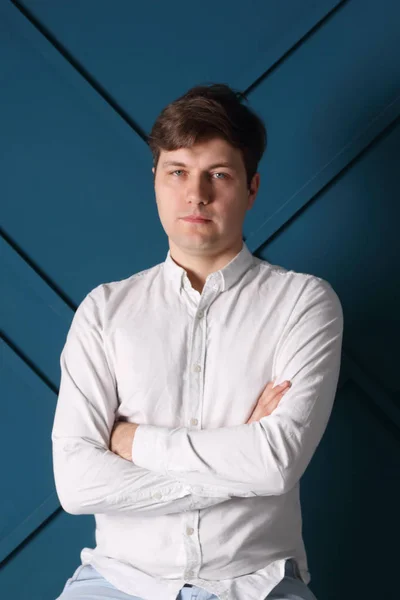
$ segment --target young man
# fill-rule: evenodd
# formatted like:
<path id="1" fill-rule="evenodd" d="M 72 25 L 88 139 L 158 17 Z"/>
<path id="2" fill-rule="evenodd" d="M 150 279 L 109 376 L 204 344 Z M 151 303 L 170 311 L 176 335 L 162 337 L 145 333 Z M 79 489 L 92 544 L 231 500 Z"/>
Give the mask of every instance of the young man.
<path id="1" fill-rule="evenodd" d="M 302 534 L 299 482 L 325 431 L 336 392 L 340 366 L 343 325 L 341 302 L 329 283 L 314 275 L 295 272 L 252 256 L 241 236 L 245 213 L 253 206 L 261 181 L 257 168 L 266 146 L 265 125 L 227 85 L 196 86 L 161 111 L 149 137 L 158 214 L 170 244 L 165 261 L 124 280 L 100 284 L 85 297 L 75 313 L 60 360 L 61 381 L 52 435 L 54 474 L 61 505 L 70 514 L 95 514 L 97 547 L 82 549 L 81 564 L 66 584 L 59 599 L 156 600 L 189 600 L 193 593 L 201 600 L 316 599 L 307 585 L 311 581 Z"/>

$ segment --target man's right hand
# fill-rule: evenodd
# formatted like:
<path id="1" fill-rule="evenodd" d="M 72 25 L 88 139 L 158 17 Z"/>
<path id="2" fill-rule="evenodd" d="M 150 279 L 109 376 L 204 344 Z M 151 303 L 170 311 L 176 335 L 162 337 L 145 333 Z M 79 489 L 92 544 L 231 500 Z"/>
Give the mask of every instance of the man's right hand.
<path id="1" fill-rule="evenodd" d="M 247 424 L 258 421 L 263 417 L 270 415 L 277 406 L 283 395 L 292 385 L 290 381 L 286 380 L 280 385 L 273 388 L 274 380 L 268 383 L 261 394 L 253 411 L 249 419 L 246 423 Z"/>

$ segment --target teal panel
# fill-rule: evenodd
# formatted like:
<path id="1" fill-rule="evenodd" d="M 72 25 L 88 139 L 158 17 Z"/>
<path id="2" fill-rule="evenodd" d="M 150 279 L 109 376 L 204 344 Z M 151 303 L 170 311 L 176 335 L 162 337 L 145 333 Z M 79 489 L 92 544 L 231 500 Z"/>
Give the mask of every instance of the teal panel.
<path id="1" fill-rule="evenodd" d="M 31 70 L 40 73 L 40 85 L 36 87 L 37 103 L 43 103 L 38 120 L 26 118 L 20 126 L 19 135 L 24 144 L 17 144 L 19 164 L 13 154 L 6 155 L 6 174 L 3 183 L 7 199 L 5 225 L 7 232 L 76 304 L 86 291 L 101 281 L 118 279 L 163 260 L 167 249 L 164 232 L 160 224 L 153 196 L 148 149 L 116 115 L 112 122 L 125 129 L 124 144 L 111 127 L 103 127 L 105 104 L 91 89 L 28 23 L 24 23 L 25 40 L 19 50 L 26 58 Z M 384 127 L 398 114 L 400 102 L 392 99 L 397 84 L 394 68 L 390 91 L 384 86 L 373 86 L 374 71 L 367 71 L 364 84 L 377 90 L 366 104 L 361 96 L 354 96 L 352 111 L 348 116 L 355 129 L 345 125 L 329 130 L 334 114 L 327 117 L 321 106 L 337 107 L 337 119 L 341 118 L 341 101 L 331 102 L 332 90 L 343 87 L 344 78 L 350 78 L 352 67 L 345 54 L 338 51 L 328 76 L 324 56 L 332 56 L 339 35 L 352 44 L 354 65 L 361 64 L 366 54 L 372 60 L 376 47 L 369 41 L 379 30 L 373 10 L 363 12 L 362 26 L 356 38 L 350 31 L 347 38 L 342 33 L 351 14 L 346 13 L 350 5 L 346 4 L 275 70 L 251 95 L 252 103 L 266 118 L 271 143 L 261 166 L 262 183 L 259 195 L 253 208 L 247 214 L 244 226 L 245 239 L 255 249 L 271 236 L 339 171 Z M 68 95 L 65 108 L 60 100 L 56 125 L 63 124 L 56 139 L 51 133 L 54 121 L 49 123 L 47 102 L 48 88 L 59 96 L 71 80 L 79 91 L 76 95 Z M 387 29 L 382 64 L 394 64 L 394 46 L 396 7 L 391 5 L 381 18 Z M 4 102 L 9 111 L 7 122 L 10 137 L 15 134 L 16 121 L 12 119 L 16 98 L 13 79 Z M 46 159 L 38 161 L 40 130 L 47 130 Z M 308 135 L 318 114 L 326 116 L 312 135 Z M 27 205 L 23 197 L 28 186 L 36 201 Z M 135 139 L 135 160 L 126 154 L 132 150 L 127 134 Z M 18 15 L 6 15 L 18 32 L 19 28 Z M 47 58 L 44 63 L 28 48 L 29 44 Z M 27 176 L 23 181 L 16 176 L 22 163 Z M 27 220 L 20 223 L 21 210 L 27 213 Z M 55 66 L 62 79 L 52 77 Z M 139 161 L 139 156 L 148 158 L 146 165 Z M 28 83 L 22 95 L 30 93 Z M 288 97 L 292 107 L 287 115 Z M 46 76 L 48 63 L 53 67 Z M 30 146 L 25 139 L 36 140 Z M 321 142 L 315 146 L 316 135 Z M 108 250 L 112 239 L 113 251 Z M 24 69 L 24 58 L 19 64 Z M 62 155 L 62 161 L 53 157 Z M 57 202 L 53 200 L 56 188 Z M 88 110 L 95 105 L 98 110 Z"/>
<path id="2" fill-rule="evenodd" d="M 93 515 L 72 515 L 59 510 L 29 537 L 24 544 L 19 547 L 2 563 L 0 571 L 0 595 L 3 600 L 55 600 L 60 594 L 67 580 L 73 573 L 80 563 L 80 552 L 83 547 L 95 547 L 95 521 Z"/>
<path id="3" fill-rule="evenodd" d="M 3 334 L 41 377 L 50 384 L 54 390 L 58 387 L 60 375 L 60 355 L 74 312 L 60 297 L 22 258 L 22 257 L 0 237 L 0 288 L 2 292 L 0 296 L 0 310 Z"/>
<path id="4" fill-rule="evenodd" d="M 374 600 L 380 598 L 387 600 L 398 600 L 399 592 L 395 581 L 398 562 L 398 542 L 400 534 L 400 522 L 397 516 L 400 503 L 400 466 L 399 437 L 383 426 L 370 410 L 370 399 L 356 385 L 348 382 L 337 395 L 330 421 L 320 444 L 301 482 L 301 500 L 303 508 L 303 534 L 309 557 L 309 565 L 312 578 L 310 585 L 318 600 Z"/>
<path id="5" fill-rule="evenodd" d="M 0 424 L 0 453 L 2 457 L 2 493 L 0 497 L 0 562 L 14 549 L 60 506 L 54 485 L 51 449 L 51 433 L 55 404 L 54 395 L 11 349 L 0 338 L 0 396 L 3 400 Z"/>
<path id="6" fill-rule="evenodd" d="M 328 280 L 340 297 L 344 313 L 344 348 L 361 370 L 368 374 L 379 388 L 374 397 L 385 413 L 400 425 L 400 388 L 397 372 L 399 360 L 398 340 L 400 335 L 400 320 L 398 314 L 400 303 L 400 293 L 398 260 L 400 256 L 400 239 L 398 233 L 400 210 L 398 202 L 398 149 L 400 145 L 400 121 L 378 140 L 348 169 L 327 188 L 278 234 L 264 245 L 259 254 L 270 262 L 279 264 L 296 271 L 313 273 Z"/>
<path id="7" fill-rule="evenodd" d="M 251 251 L 273 263 L 326 278 L 337 291 L 345 311 L 344 351 L 339 388 L 329 427 L 301 483 L 304 533 L 314 592 L 319 600 L 397 598 L 399 594 L 392 576 L 397 565 L 399 464 L 400 392 L 397 380 L 400 288 L 398 284 L 398 151 L 400 140 L 400 65 L 398 47 L 400 4 L 391 0 L 311 1 L 236 2 L 202 3 L 201 11 L 179 0 L 176 4 L 119 2 L 117 7 L 102 0 L 81 3 L 26 0 L 24 4 L 33 16 L 6 0 L 0 1 L 0 172 L 1 222 L 5 240 L 0 244 L 1 328 L 10 345 L 1 342 L 1 425 L 4 493 L 0 506 L 0 594 L 15 600 L 54 600 L 79 563 L 82 546 L 95 547 L 93 516 L 70 516 L 59 508 L 51 468 L 50 432 L 59 377 L 59 355 L 75 306 L 97 283 L 117 280 L 164 260 L 168 245 L 155 205 L 149 148 L 135 131 L 148 131 L 160 108 L 196 83 L 222 80 L 242 90 L 250 86 L 249 103 L 265 118 L 270 143 L 261 165 L 261 189 L 253 209 L 247 215 L 243 233 Z"/>
<path id="8" fill-rule="evenodd" d="M 2 199 L 2 227 L 14 244 L 76 305 L 88 291 L 103 281 L 110 281 L 126 277 L 157 262 L 167 251 L 167 243 L 158 216 L 152 184 L 151 159 L 148 147 L 56 51 L 12 4 L 0 4 L 0 54 L 8 58 L 0 64 L 0 78 L 2 82 L 0 119 L 0 154 L 2 158 L 0 185 L 0 195 Z"/>
<path id="9" fill-rule="evenodd" d="M 118 10 L 107 0 L 87 0 L 81 3 L 26 0 L 20 4 L 29 9 L 36 19 L 65 50 L 79 66 L 83 68 L 144 131 L 149 132 L 154 118 L 167 103 L 197 83 L 207 81 L 224 81 L 245 90 L 333 9 L 342 3 L 337 0 L 272 0 L 248 0 L 245 6 L 241 0 L 202 0 L 201 5 L 191 4 L 183 0 L 176 0 L 172 3 L 118 1 Z"/>
<path id="10" fill-rule="evenodd" d="M 400 63 L 399 40 L 400 5 L 397 1 L 354 0 L 345 4 L 303 44 L 270 74 L 268 78 L 257 86 L 250 95 L 251 106 L 266 120 L 269 137 L 269 145 L 260 167 L 261 179 L 260 191 L 253 207 L 247 214 L 244 229 L 246 240 L 253 247 L 258 247 L 290 219 L 367 145 L 400 114 Z"/>

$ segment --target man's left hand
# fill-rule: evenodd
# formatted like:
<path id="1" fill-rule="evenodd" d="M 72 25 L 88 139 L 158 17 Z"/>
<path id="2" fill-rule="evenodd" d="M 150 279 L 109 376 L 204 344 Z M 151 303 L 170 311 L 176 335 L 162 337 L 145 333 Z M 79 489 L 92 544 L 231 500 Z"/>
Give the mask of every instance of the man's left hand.
<path id="1" fill-rule="evenodd" d="M 111 432 L 109 448 L 114 453 L 127 460 L 132 461 L 132 446 L 136 430 L 139 425 L 138 424 L 121 421 L 116 421 Z"/>

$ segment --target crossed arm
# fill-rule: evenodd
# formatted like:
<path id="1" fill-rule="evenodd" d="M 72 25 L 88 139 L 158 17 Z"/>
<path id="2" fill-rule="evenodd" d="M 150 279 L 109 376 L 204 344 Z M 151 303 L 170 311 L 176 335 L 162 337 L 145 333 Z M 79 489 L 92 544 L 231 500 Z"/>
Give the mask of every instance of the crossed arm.
<path id="1" fill-rule="evenodd" d="M 74 514 L 130 512 L 146 515 L 166 514 L 210 506 L 237 497 L 284 494 L 297 483 L 308 465 L 324 433 L 332 408 L 339 376 L 343 327 L 343 314 L 339 299 L 329 283 L 311 277 L 286 326 L 276 350 L 274 370 L 279 382 L 287 379 L 293 383 L 272 414 L 254 423 L 208 430 L 190 430 L 186 428 L 169 428 L 125 423 L 115 450 L 120 451 L 120 456 L 109 449 L 111 435 L 111 448 L 117 399 L 113 381 L 103 350 L 100 311 L 102 296 L 100 286 L 88 294 L 76 311 L 61 357 L 61 382 L 52 435 L 55 482 L 60 501 L 65 510 Z"/>

